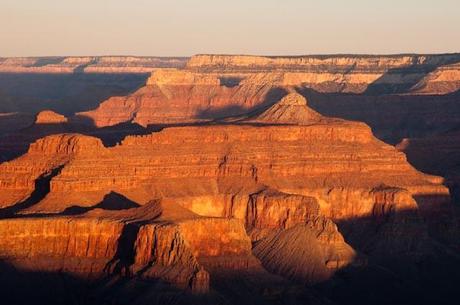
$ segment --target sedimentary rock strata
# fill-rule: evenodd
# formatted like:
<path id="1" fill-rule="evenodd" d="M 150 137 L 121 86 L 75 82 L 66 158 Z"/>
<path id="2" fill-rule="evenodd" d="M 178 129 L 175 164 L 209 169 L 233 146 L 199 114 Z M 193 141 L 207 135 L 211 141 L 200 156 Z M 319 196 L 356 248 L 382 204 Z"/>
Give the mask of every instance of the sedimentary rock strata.
<path id="1" fill-rule="evenodd" d="M 146 82 L 146 86 L 128 96 L 110 98 L 92 111 L 80 113 L 82 117 L 88 118 L 98 126 L 114 125 L 123 122 L 134 122 L 144 126 L 151 124 L 168 124 L 195 123 L 250 113 L 269 106 L 294 87 L 304 95 L 308 96 L 312 90 L 320 92 L 318 99 L 322 103 L 316 107 L 329 115 L 361 120 L 370 124 L 381 139 L 398 142 L 401 138 L 394 140 L 398 135 L 393 133 L 415 133 L 417 128 L 411 128 L 412 123 L 404 125 L 402 121 L 419 121 L 426 113 L 421 109 L 413 114 L 408 114 L 406 108 L 421 101 L 422 105 L 441 102 L 449 104 L 452 98 L 447 94 L 453 94 L 460 89 L 459 66 L 460 57 L 456 54 L 445 55 L 357 56 L 338 56 L 268 57 L 197 55 L 188 60 L 186 69 L 157 69 Z M 388 119 L 379 111 L 374 114 L 376 106 L 389 108 L 388 115 L 398 120 L 394 130 L 388 131 L 391 126 L 386 126 Z M 424 132 L 438 128 L 427 120 L 420 128 Z M 448 112 L 441 112 L 439 116 L 449 116 Z M 362 94 L 362 96 L 346 95 L 350 93 Z M 327 94 L 345 94 L 337 96 Z M 452 120 L 459 122 L 454 116 Z M 392 94 L 407 94 L 402 96 Z M 342 101 L 348 103 L 340 105 Z"/>
<path id="2" fill-rule="evenodd" d="M 37 203 L 25 209 L 21 213 L 59 213 L 73 206 L 90 207 L 96 205 L 108 192 L 115 191 L 141 204 L 156 198 L 175 198 L 178 203 L 200 215 L 225 217 L 232 216 L 242 219 L 260 229 L 273 228 L 269 223 L 277 223 L 280 228 L 287 229 L 290 223 L 305 222 L 309 213 L 319 215 L 296 206 L 287 219 L 280 206 L 272 221 L 265 211 L 255 221 L 247 216 L 250 209 L 257 211 L 259 202 L 253 195 L 265 189 L 271 189 L 290 194 L 314 197 L 321 214 L 336 220 L 383 215 L 394 209 L 409 210 L 418 208 L 411 196 L 422 196 L 426 194 L 448 195 L 447 189 L 441 185 L 442 179 L 418 172 L 407 163 L 403 154 L 374 138 L 368 127 L 363 124 L 323 118 L 308 109 L 305 99 L 293 92 L 265 112 L 249 119 L 265 123 L 256 126 L 248 125 L 244 119 L 239 124 L 167 128 L 151 135 L 127 137 L 119 146 L 107 148 L 96 138 L 77 135 L 62 135 L 46 137 L 33 144 L 25 156 L 2 165 L 2 181 L 4 196 L 3 206 L 12 205 L 17 198 L 10 194 L 30 194 L 34 188 L 34 181 L 58 167 L 59 171 L 49 181 L 49 192 Z M 284 108 L 282 114 L 297 113 L 301 116 L 282 115 L 278 123 L 272 109 L 294 107 L 294 112 Z M 430 209 L 432 205 L 443 202 L 420 202 L 421 209 Z M 314 121 L 303 115 L 313 113 Z M 402 188 L 397 193 L 392 187 Z"/>
<path id="3" fill-rule="evenodd" d="M 281 97 L 286 92 L 271 83 L 252 78 L 246 80 L 234 87 L 227 87 L 215 76 L 202 73 L 195 73 L 178 70 L 169 69 L 155 71 L 147 81 L 147 85 L 127 97 L 114 97 L 104 102 L 95 110 L 77 114 L 82 118 L 89 119 L 98 127 L 114 125 L 125 122 L 131 122 L 146 126 L 153 124 L 176 124 L 204 122 L 219 118 L 244 114 L 262 105 L 269 105 Z"/>
<path id="4" fill-rule="evenodd" d="M 303 305 L 306 295 L 317 300 L 306 285 L 342 285 L 363 270 L 375 270 L 375 277 L 406 274 L 401 262 L 407 263 L 410 270 L 424 270 L 426 262 L 455 259 L 456 223 L 441 221 L 440 213 L 452 210 L 451 197 L 445 179 L 418 171 L 407 161 L 405 151 L 411 161 L 416 148 L 425 147 L 422 140 L 406 140 L 396 148 L 375 138 L 371 128 L 364 123 L 325 116 L 312 108 L 318 97 L 333 98 L 323 92 L 357 92 L 387 89 L 414 93 L 449 92 L 456 89 L 457 54 L 433 56 L 341 56 L 280 58 L 236 56 L 197 56 L 192 58 L 185 69 L 165 68 L 155 70 L 142 88 L 127 96 L 112 97 L 93 110 L 68 116 L 49 110 L 38 112 L 26 127 L 0 136 L 0 153 L 5 161 L 0 165 L 0 261 L 8 266 L 26 272 L 69 274 L 97 286 L 136 296 L 136 304 L 171 303 L 179 296 L 214 304 L 242 303 L 281 304 L 285 296 Z M 165 63 L 149 59 L 97 58 L 68 58 L 36 62 L 25 61 L 19 65 L 40 65 L 52 69 L 63 66 L 76 72 L 116 72 L 121 62 L 123 71 L 132 71 L 131 66 Z M 444 156 L 451 155 L 456 145 L 442 145 L 433 140 L 437 148 L 449 147 Z M 308 87 L 314 87 L 324 93 L 308 94 Z M 132 130 L 141 131 L 139 135 L 128 135 Z M 443 171 L 429 171 L 447 176 Z"/>

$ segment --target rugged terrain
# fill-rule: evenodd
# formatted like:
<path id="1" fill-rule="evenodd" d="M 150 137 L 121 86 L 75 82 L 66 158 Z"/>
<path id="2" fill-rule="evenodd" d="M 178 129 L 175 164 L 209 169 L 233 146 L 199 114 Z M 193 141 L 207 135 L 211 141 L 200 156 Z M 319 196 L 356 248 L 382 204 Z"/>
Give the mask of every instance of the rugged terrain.
<path id="1" fill-rule="evenodd" d="M 34 300 L 44 304 L 63 303 L 96 304 L 422 304 L 455 304 L 460 226 L 456 204 L 458 187 L 458 137 L 454 125 L 458 126 L 459 54 L 437 55 L 261 57 L 197 55 L 186 63 L 181 59 L 127 58 L 114 57 L 94 58 L 1 59 L 0 67 L 9 73 L 53 73 L 56 77 L 99 74 L 139 75 L 152 71 L 141 87 L 127 95 L 111 97 L 84 111 L 59 111 L 38 102 L 30 112 L 14 112 L 2 103 L 8 113 L 0 115 L 0 229 L 1 289 L 10 304 L 26 304 Z M 414 135 L 419 138 L 403 140 L 396 148 L 392 144 Z M 411 123 L 426 118 L 426 125 Z M 27 287 L 27 294 L 17 287 Z"/>

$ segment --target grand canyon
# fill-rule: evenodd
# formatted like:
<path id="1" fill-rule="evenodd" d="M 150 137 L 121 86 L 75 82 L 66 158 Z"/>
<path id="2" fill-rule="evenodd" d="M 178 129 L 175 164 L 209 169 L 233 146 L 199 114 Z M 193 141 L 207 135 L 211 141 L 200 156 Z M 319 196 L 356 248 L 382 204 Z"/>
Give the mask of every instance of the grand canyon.
<path id="1" fill-rule="evenodd" d="M 266 56 L 201 54 L 187 57 L 90 56 L 84 57 L 0 57 L 0 291 L 2 304 L 223 304 L 457 304 L 460 268 L 460 53 L 443 54 Z"/>

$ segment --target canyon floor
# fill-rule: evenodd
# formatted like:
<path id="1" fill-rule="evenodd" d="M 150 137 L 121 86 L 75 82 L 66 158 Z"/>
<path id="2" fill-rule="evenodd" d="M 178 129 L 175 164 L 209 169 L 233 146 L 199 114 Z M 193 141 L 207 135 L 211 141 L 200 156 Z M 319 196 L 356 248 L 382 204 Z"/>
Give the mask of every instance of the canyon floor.
<path id="1" fill-rule="evenodd" d="M 352 55 L 276 57 L 216 55 L 197 55 L 190 58 L 170 57 L 80 57 L 0 58 L 0 290 L 4 304 L 386 304 L 457 304 L 460 257 L 460 54 L 422 55 L 408 54 L 383 56 Z"/>

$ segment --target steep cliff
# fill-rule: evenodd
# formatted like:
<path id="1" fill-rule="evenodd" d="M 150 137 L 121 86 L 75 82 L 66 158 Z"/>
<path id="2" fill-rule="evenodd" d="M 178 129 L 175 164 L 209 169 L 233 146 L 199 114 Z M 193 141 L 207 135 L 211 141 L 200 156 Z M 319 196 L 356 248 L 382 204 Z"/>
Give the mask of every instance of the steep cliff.
<path id="1" fill-rule="evenodd" d="M 243 224 L 237 220 L 200 217 L 175 206 L 174 202 L 161 203 L 157 201 L 141 207 L 122 210 L 107 210 L 100 208 L 74 216 L 34 217 L 24 217 L 0 220 L 0 230 L 4 236 L 0 242 L 0 256 L 3 261 L 25 269 L 50 272 L 58 271 L 94 279 L 118 274 L 146 279 L 161 279 L 181 289 L 189 290 L 194 293 L 205 293 L 209 291 L 210 277 L 205 268 L 246 269 L 261 266 L 252 255 L 250 239 L 245 232 Z"/>

